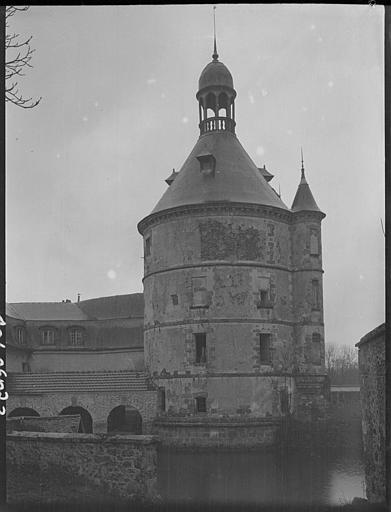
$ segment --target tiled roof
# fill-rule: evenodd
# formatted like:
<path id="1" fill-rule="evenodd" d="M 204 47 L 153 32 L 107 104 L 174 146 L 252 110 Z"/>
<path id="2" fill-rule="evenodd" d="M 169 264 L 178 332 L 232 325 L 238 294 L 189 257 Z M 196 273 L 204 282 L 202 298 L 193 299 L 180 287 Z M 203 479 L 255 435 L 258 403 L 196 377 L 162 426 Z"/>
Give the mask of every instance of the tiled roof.
<path id="1" fill-rule="evenodd" d="M 144 313 L 144 300 L 143 293 L 135 293 L 133 294 L 121 295 L 97 298 L 81 301 L 77 303 L 80 308 L 89 318 L 100 319 L 139 317 L 143 317 Z"/>
<path id="2" fill-rule="evenodd" d="M 378 325 L 375 329 L 374 329 L 369 332 L 361 338 L 359 342 L 354 346 L 359 347 L 363 344 L 368 342 L 385 334 L 385 323 Z"/>
<path id="3" fill-rule="evenodd" d="M 77 303 L 63 302 L 32 302 L 10 303 L 6 303 L 6 315 L 13 318 L 24 320 L 51 321 L 59 320 L 79 321 L 93 319 L 142 318 L 144 314 L 144 300 L 142 292 L 133 294 L 103 297 L 81 301 Z"/>
<path id="4" fill-rule="evenodd" d="M 27 302 L 23 303 L 17 303 L 7 304 L 6 313 L 9 316 L 24 320 L 45 320 L 49 321 L 54 320 L 70 320 L 74 321 L 87 320 L 88 318 L 84 312 L 74 303 L 58 302 Z"/>
<path id="5" fill-rule="evenodd" d="M 119 392 L 126 391 L 149 391 L 151 388 L 144 373 L 132 371 L 99 371 L 95 372 L 68 372 L 46 373 L 9 373 L 7 380 L 7 390 L 10 395 L 21 394 L 30 394 L 66 392 L 104 392 L 115 391 Z"/>
<path id="6" fill-rule="evenodd" d="M 321 212 L 313 196 L 309 186 L 303 174 L 298 188 L 295 195 L 292 205 L 291 210 L 295 212 L 300 211 L 312 211 Z"/>

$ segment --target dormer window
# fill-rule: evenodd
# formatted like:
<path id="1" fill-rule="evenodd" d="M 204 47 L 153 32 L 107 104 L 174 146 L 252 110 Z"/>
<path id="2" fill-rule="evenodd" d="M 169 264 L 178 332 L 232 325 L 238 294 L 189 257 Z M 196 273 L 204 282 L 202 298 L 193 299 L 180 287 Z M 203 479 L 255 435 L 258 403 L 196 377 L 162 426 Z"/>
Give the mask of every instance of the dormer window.
<path id="1" fill-rule="evenodd" d="M 46 327 L 42 329 L 41 334 L 41 344 L 44 345 L 54 345 L 55 343 L 56 332 L 54 328 L 48 327 Z"/>
<path id="2" fill-rule="evenodd" d="M 74 347 L 83 346 L 84 344 L 84 330 L 80 328 L 76 327 L 69 330 L 69 336 L 68 340 L 70 346 L 76 346 Z"/>
<path id="3" fill-rule="evenodd" d="M 24 327 L 23 326 L 20 326 L 16 327 L 16 339 L 17 343 L 21 345 L 25 345 L 26 343 L 26 331 Z"/>
<path id="4" fill-rule="evenodd" d="M 320 310 L 320 298 L 319 281 L 315 279 L 316 280 L 312 280 L 312 310 Z"/>
<path id="5" fill-rule="evenodd" d="M 198 160 L 200 164 L 200 172 L 205 176 L 214 176 L 216 161 L 215 157 L 212 154 L 208 153 L 204 153 L 206 154 L 199 155 L 196 157 Z"/>

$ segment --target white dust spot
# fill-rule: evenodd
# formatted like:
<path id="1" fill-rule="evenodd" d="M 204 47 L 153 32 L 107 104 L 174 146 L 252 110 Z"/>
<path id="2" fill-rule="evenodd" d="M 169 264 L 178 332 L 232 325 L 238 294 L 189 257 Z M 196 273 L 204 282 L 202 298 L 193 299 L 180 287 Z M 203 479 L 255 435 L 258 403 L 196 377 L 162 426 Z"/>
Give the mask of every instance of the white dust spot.
<path id="1" fill-rule="evenodd" d="M 313 31 L 315 30 L 316 26 L 313 24 L 310 25 L 310 30 Z"/>
<path id="2" fill-rule="evenodd" d="M 293 130 L 292 129 L 288 129 L 287 132 L 288 135 L 292 135 L 293 134 Z"/>
<path id="3" fill-rule="evenodd" d="M 182 119 L 182 123 L 187 124 L 189 120 L 185 115 Z"/>
<path id="4" fill-rule="evenodd" d="M 250 92 L 249 91 L 248 95 L 250 103 L 253 104 L 255 103 L 255 99 L 252 93 Z"/>
<path id="5" fill-rule="evenodd" d="M 319 43 L 323 42 L 323 39 L 320 35 L 317 39 L 317 40 Z"/>
<path id="6" fill-rule="evenodd" d="M 359 276 L 360 281 L 364 280 L 364 277 L 361 273 Z"/>
<path id="7" fill-rule="evenodd" d="M 264 97 L 268 95 L 268 91 L 267 90 L 263 88 L 261 91 L 262 96 Z"/>
<path id="8" fill-rule="evenodd" d="M 167 98 L 166 97 L 165 93 L 161 93 L 161 98 L 163 99 Z"/>
<path id="9" fill-rule="evenodd" d="M 149 78 L 148 80 L 147 78 L 147 83 L 148 85 L 152 85 L 156 83 L 156 79 L 154 78 Z"/>
<path id="10" fill-rule="evenodd" d="M 262 146 L 258 146 L 256 150 L 257 155 L 261 156 L 265 154 L 265 150 Z"/>
<path id="11" fill-rule="evenodd" d="M 302 109 L 303 112 L 307 112 L 308 111 L 308 107 L 307 106 L 303 106 Z"/>
<path id="12" fill-rule="evenodd" d="M 329 88 L 332 88 L 334 86 L 334 82 L 330 80 L 327 85 L 328 85 Z"/>
<path id="13" fill-rule="evenodd" d="M 57 153 L 56 156 L 57 159 L 60 159 L 61 156 L 60 153 Z"/>
<path id="14" fill-rule="evenodd" d="M 94 104 L 95 107 L 99 107 L 99 102 L 97 101 L 95 101 Z"/>
<path id="15" fill-rule="evenodd" d="M 87 122 L 88 121 L 88 117 L 87 116 L 83 116 L 82 120 L 84 121 L 82 122 Z"/>
<path id="16" fill-rule="evenodd" d="M 111 269 L 107 272 L 107 275 L 110 280 L 111 279 L 115 279 L 117 274 L 116 274 L 115 270 Z"/>

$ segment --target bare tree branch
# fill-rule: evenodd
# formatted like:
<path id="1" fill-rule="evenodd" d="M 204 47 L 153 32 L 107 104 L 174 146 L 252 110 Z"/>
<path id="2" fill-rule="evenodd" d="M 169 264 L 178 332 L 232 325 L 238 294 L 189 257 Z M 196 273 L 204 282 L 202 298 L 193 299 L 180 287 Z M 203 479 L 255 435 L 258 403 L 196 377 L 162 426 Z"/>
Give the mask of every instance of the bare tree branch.
<path id="1" fill-rule="evenodd" d="M 34 100 L 32 97 L 26 98 L 18 89 L 18 83 L 14 78 L 25 76 L 24 70 L 27 68 L 32 68 L 30 61 L 35 50 L 31 48 L 30 43 L 33 37 L 31 36 L 22 41 L 19 34 L 15 33 L 11 34 L 7 34 L 5 40 L 6 55 L 5 76 L 6 80 L 5 95 L 6 102 L 10 102 L 22 108 L 33 108 L 39 104 L 42 98 Z M 28 10 L 30 6 L 8 6 L 6 9 L 6 27 L 9 28 L 8 19 L 19 12 L 24 12 Z"/>

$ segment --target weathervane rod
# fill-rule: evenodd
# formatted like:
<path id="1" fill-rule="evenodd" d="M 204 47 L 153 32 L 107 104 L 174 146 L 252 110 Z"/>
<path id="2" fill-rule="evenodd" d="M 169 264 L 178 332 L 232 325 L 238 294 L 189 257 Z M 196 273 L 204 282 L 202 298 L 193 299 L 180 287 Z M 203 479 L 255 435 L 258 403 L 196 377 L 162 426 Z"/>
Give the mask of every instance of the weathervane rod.
<path id="1" fill-rule="evenodd" d="M 216 37 L 216 21 L 215 17 L 216 5 L 214 5 L 213 8 L 213 13 L 214 31 L 214 52 L 212 56 L 214 60 L 217 60 L 218 58 L 217 50 Z"/>
<path id="2" fill-rule="evenodd" d="M 303 151 L 302 146 L 301 149 L 301 167 L 302 179 L 304 176 L 304 166 Z"/>

